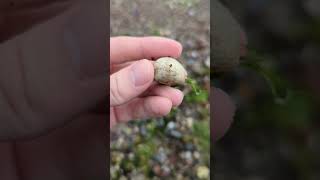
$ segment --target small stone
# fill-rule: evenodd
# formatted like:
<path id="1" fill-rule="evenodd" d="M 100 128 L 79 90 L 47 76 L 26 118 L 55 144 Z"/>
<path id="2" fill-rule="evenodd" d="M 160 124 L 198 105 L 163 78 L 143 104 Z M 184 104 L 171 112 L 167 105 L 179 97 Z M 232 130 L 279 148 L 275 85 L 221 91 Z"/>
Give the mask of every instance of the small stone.
<path id="1" fill-rule="evenodd" d="M 143 136 L 147 136 L 148 135 L 147 128 L 146 130 L 145 126 L 141 126 L 140 129 L 140 134 Z"/>
<path id="2" fill-rule="evenodd" d="M 164 165 L 163 167 L 162 165 L 162 176 L 164 176 L 165 177 L 170 175 L 171 171 L 171 170 L 168 166 Z"/>
<path id="3" fill-rule="evenodd" d="M 122 146 L 123 146 L 125 141 L 124 138 L 125 137 L 119 137 L 119 138 L 116 142 L 116 147 L 118 148 L 122 148 Z"/>
<path id="4" fill-rule="evenodd" d="M 188 15 L 192 17 L 193 16 L 196 14 L 195 10 L 191 9 L 187 12 L 188 14 Z"/>
<path id="5" fill-rule="evenodd" d="M 176 179 L 179 180 L 185 180 L 187 178 L 184 178 L 182 174 L 177 174 Z"/>
<path id="6" fill-rule="evenodd" d="M 187 41 L 186 39 L 185 45 L 187 49 L 191 49 L 195 48 L 195 42 L 190 39 L 188 39 Z"/>
<path id="7" fill-rule="evenodd" d="M 110 174 L 113 179 L 117 178 L 118 172 L 118 168 L 117 170 L 116 166 L 111 166 L 110 169 Z"/>
<path id="8" fill-rule="evenodd" d="M 191 152 L 189 151 L 185 151 L 187 152 L 182 152 L 180 155 L 181 158 L 185 160 L 188 164 L 192 164 L 193 160 L 193 157 Z"/>
<path id="9" fill-rule="evenodd" d="M 159 153 L 154 156 L 155 160 L 159 162 L 160 163 L 164 163 L 167 159 L 167 155 L 162 151 L 159 152 Z"/>
<path id="10" fill-rule="evenodd" d="M 171 123 L 170 121 L 167 125 L 167 130 L 172 130 L 176 128 L 176 123 L 175 123 L 171 121 Z"/>
<path id="11" fill-rule="evenodd" d="M 180 139 L 182 137 L 182 133 L 176 130 L 171 130 L 173 131 L 169 131 L 169 135 L 175 138 Z"/>
<path id="12" fill-rule="evenodd" d="M 199 166 L 197 169 L 197 177 L 200 179 L 208 179 L 209 177 L 209 172 L 210 172 L 208 168 L 209 167 L 203 166 Z"/>
<path id="13" fill-rule="evenodd" d="M 123 130 L 126 135 L 128 135 L 132 134 L 132 129 L 128 127 L 125 127 Z"/>
<path id="14" fill-rule="evenodd" d="M 163 118 L 160 118 L 160 119 L 156 121 L 156 126 L 159 127 L 163 127 L 165 124 L 165 122 Z"/>
<path id="15" fill-rule="evenodd" d="M 141 180 L 148 179 L 142 174 L 135 174 L 131 175 L 131 178 L 129 179 L 134 179 Z"/>
<path id="16" fill-rule="evenodd" d="M 197 61 L 193 63 L 191 67 L 194 72 L 198 74 L 202 74 L 204 71 L 203 66 L 200 61 Z"/>
<path id="17" fill-rule="evenodd" d="M 152 170 L 153 170 L 154 174 L 157 176 L 161 176 L 161 169 L 160 165 L 155 165 Z"/>
<path id="18" fill-rule="evenodd" d="M 118 179 L 121 180 L 127 180 L 127 177 L 123 176 L 122 176 Z"/>
<path id="19" fill-rule="evenodd" d="M 112 154 L 112 161 L 113 163 L 118 164 L 124 159 L 124 154 L 123 153 L 119 153 L 115 152 L 113 153 Z"/>
<path id="20" fill-rule="evenodd" d="M 193 153 L 193 157 L 196 159 L 200 159 L 200 153 L 197 151 L 196 151 Z"/>
<path id="21" fill-rule="evenodd" d="M 140 132 L 139 131 L 139 127 L 135 126 L 133 128 L 133 132 L 136 133 Z"/>
<path id="22" fill-rule="evenodd" d="M 191 57 L 195 59 L 197 59 L 199 57 L 199 53 L 196 51 L 192 51 L 191 53 Z"/>
<path id="23" fill-rule="evenodd" d="M 193 112 L 191 108 L 190 110 L 189 106 L 187 109 L 186 107 L 185 114 L 187 116 L 192 116 Z"/>
<path id="24" fill-rule="evenodd" d="M 210 57 L 208 56 L 204 62 L 204 63 L 206 67 L 210 68 Z"/>
<path id="25" fill-rule="evenodd" d="M 191 129 L 193 127 L 194 119 L 190 117 L 186 118 L 186 123 L 187 127 Z"/>
<path id="26" fill-rule="evenodd" d="M 134 160 L 135 155 L 133 154 L 135 153 L 130 152 L 128 155 L 128 159 L 130 160 Z"/>
<path id="27" fill-rule="evenodd" d="M 193 144 L 189 143 L 188 142 L 185 146 L 185 149 L 189 151 L 193 151 L 195 148 L 195 146 Z"/>

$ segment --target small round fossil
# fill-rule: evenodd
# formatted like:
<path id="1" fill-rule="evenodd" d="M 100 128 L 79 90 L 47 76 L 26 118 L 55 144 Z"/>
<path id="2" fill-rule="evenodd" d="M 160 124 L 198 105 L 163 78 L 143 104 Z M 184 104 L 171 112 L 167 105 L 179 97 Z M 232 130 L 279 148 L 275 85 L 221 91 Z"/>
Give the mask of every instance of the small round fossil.
<path id="1" fill-rule="evenodd" d="M 175 85 L 184 85 L 187 78 L 187 72 L 183 66 L 175 59 L 168 57 L 162 57 L 155 61 L 154 66 L 155 71 L 155 75 L 154 77 L 156 81 L 162 84 L 170 86 Z"/>

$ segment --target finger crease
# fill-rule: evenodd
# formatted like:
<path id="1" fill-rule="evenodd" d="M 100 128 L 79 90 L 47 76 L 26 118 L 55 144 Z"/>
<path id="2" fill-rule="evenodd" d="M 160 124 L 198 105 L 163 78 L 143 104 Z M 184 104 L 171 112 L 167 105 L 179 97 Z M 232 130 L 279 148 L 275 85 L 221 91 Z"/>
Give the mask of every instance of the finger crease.
<path id="1" fill-rule="evenodd" d="M 142 38 L 139 42 L 139 47 L 140 49 L 139 53 L 140 51 L 140 57 L 148 58 L 146 55 L 144 46 L 142 45 L 144 44 Z"/>

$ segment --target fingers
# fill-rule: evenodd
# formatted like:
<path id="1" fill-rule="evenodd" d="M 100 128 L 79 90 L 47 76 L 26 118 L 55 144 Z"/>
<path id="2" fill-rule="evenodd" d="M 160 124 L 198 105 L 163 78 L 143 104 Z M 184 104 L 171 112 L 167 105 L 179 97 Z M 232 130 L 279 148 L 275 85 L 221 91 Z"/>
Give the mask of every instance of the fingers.
<path id="1" fill-rule="evenodd" d="M 180 105 L 183 99 L 183 93 L 179 90 L 171 87 L 163 86 L 156 85 L 149 90 L 148 93 L 144 93 L 145 97 L 135 99 L 129 103 L 121 106 L 114 107 L 111 113 L 111 118 L 110 127 L 111 127 L 118 122 L 126 122 L 130 120 L 137 119 L 142 119 L 163 116 L 169 113 L 172 107 Z"/>
<path id="2" fill-rule="evenodd" d="M 224 135 L 229 128 L 233 120 L 233 116 L 234 116 L 236 110 L 235 105 L 229 96 L 221 90 L 216 88 L 211 88 L 211 94 L 210 98 L 211 106 L 211 132 L 213 135 L 213 141 L 215 141 Z"/>
<path id="3" fill-rule="evenodd" d="M 138 98 L 133 100 L 129 103 L 121 106 L 114 107 L 112 112 L 111 113 L 111 121 L 110 126 L 115 125 L 113 124 L 125 122 L 136 119 L 143 119 L 155 117 L 159 117 L 167 115 L 170 111 L 172 107 L 172 101 L 169 99 L 165 97 L 155 96 L 147 96 L 149 97 L 142 98 Z M 112 121 L 112 117 L 116 117 L 114 121 Z"/>
<path id="4" fill-rule="evenodd" d="M 167 98 L 171 100 L 174 107 L 179 106 L 182 102 L 184 94 L 179 90 L 175 88 L 167 86 L 160 85 L 156 85 L 153 87 L 144 94 L 146 96 L 159 96 Z"/>
<path id="5" fill-rule="evenodd" d="M 110 106 L 115 106 L 123 104 L 129 101 L 138 96 L 142 93 L 149 88 L 153 81 L 154 77 L 154 70 L 153 65 L 150 61 L 146 60 L 140 60 L 129 66 L 115 73 L 110 76 Z"/>
<path id="6" fill-rule="evenodd" d="M 176 58 L 180 56 L 182 49 L 181 44 L 176 41 L 170 39 L 159 37 L 115 37 L 110 39 L 110 57 L 111 63 L 123 63 L 129 61 L 144 59 L 149 59 L 149 60 L 160 57 L 167 56 L 175 57 Z"/>
<path id="7" fill-rule="evenodd" d="M 112 64 L 110 70 L 110 74 L 112 74 L 124 68 L 133 64 L 134 63 L 136 62 L 134 61 L 129 61 L 131 62 L 127 62 L 119 64 Z M 153 65 L 155 62 L 156 61 L 149 60 Z"/>

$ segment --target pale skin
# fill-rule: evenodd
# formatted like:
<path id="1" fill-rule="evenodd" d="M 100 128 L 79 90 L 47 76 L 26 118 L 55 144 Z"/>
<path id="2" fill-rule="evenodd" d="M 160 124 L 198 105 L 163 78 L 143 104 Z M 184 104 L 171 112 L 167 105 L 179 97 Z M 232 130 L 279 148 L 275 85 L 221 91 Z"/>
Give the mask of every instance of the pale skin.
<path id="1" fill-rule="evenodd" d="M 116 37 L 110 39 L 110 65 L 111 69 L 110 84 L 110 128 L 120 122 L 126 122 L 130 120 L 164 116 L 168 114 L 172 107 L 180 105 L 183 99 L 183 93 L 179 90 L 168 86 L 158 85 L 154 82 L 154 73 L 153 60 L 159 58 L 159 57 L 170 56 L 174 58 L 178 58 L 183 50 L 181 44 L 176 41 L 169 39 L 157 37 L 146 37 L 142 38 L 130 37 Z M 134 84 L 135 80 L 132 77 L 132 70 L 137 72 L 140 84 L 136 86 Z"/>
<path id="2" fill-rule="evenodd" d="M 116 37 L 110 39 L 110 43 L 111 47 L 110 52 L 110 65 L 111 69 L 110 84 L 110 128 L 114 127 L 117 123 L 127 122 L 134 119 L 142 119 L 146 118 L 164 116 L 168 114 L 172 107 L 180 105 L 183 99 L 183 95 L 181 91 L 168 86 L 157 85 L 153 82 L 154 74 L 152 63 L 154 59 L 164 56 L 170 56 L 178 59 L 182 51 L 182 47 L 180 43 L 171 39 L 156 37 L 146 37 L 142 38 L 132 37 Z M 231 123 L 236 109 L 232 99 L 227 94 L 220 90 L 213 87 L 211 89 L 210 102 L 212 103 L 211 118 L 211 131 L 213 134 L 213 141 L 215 141 L 225 134 Z M 143 78 L 144 84 L 138 87 L 133 86 L 130 69 L 135 63 L 140 63 L 141 67 L 137 68 Z M 245 55 L 246 38 L 243 32 L 242 56 Z"/>
<path id="3" fill-rule="evenodd" d="M 105 14 L 105 0 L 95 0 L 92 6 L 87 6 L 86 1 L 60 1 L 51 5 L 45 6 L 46 10 L 40 11 L 29 6 L 32 0 L 16 0 L 20 7 L 26 8 L 21 15 L 18 8 L 9 16 L 0 16 L 13 19 L 0 18 L 0 26 L 5 27 L 7 21 L 13 26 L 8 31 L 0 30 L 0 52 L 1 57 L 0 74 L 1 111 L 0 132 L 0 177 L 4 179 L 17 180 L 58 179 L 62 180 L 73 179 L 105 179 L 106 171 L 106 150 L 107 144 L 105 122 L 107 114 L 103 111 L 107 94 L 105 85 L 106 79 L 106 63 L 100 59 L 105 59 L 105 28 L 102 22 L 96 22 L 96 13 L 104 18 Z M 175 41 L 162 38 L 139 38 L 120 37 L 110 40 L 111 88 L 113 92 L 110 98 L 110 128 L 118 123 L 122 123 L 135 119 L 163 116 L 169 113 L 172 107 L 181 104 L 183 97 L 181 91 L 169 87 L 154 85 L 153 78 L 152 59 L 162 56 L 170 56 L 178 58 L 182 51 L 181 45 Z M 130 65 L 138 63 L 143 67 L 144 71 L 139 75 L 142 79 L 138 80 L 139 87 L 130 85 Z M 92 15 L 81 13 L 69 19 L 70 23 L 65 23 L 65 19 L 71 14 L 65 12 L 73 2 L 81 7 L 88 8 L 86 12 L 94 12 Z M 85 58 L 75 62 L 69 58 L 78 52 L 71 45 L 78 45 Z M 7 1 L 2 0 L 0 6 L 8 6 Z M 90 28 L 89 32 L 85 27 L 100 25 L 102 27 Z M 226 96 L 222 96 L 222 102 L 230 102 L 230 98 L 223 100 Z M 45 0 L 34 3 L 45 5 Z M 69 38 L 66 44 L 64 37 Z M 69 71 L 79 69 L 79 71 Z"/>
<path id="4" fill-rule="evenodd" d="M 108 39 L 105 30 L 105 14 L 106 0 L 94 0 L 90 1 L 84 0 L 57 1 L 43 0 L 14 0 L 8 1 L 4 0 L 0 2 L 0 7 L 5 9 L 12 2 L 17 3 L 17 8 L 12 8 L 13 11 L 0 11 L 0 127 L 0 179 L 7 180 L 68 180 L 106 179 L 107 146 L 107 124 L 106 120 L 108 116 L 104 110 L 106 106 L 106 73 L 107 69 L 106 46 Z M 65 2 L 69 2 L 73 5 L 66 9 Z M 33 1 L 36 6 L 30 6 Z M 88 29 L 83 27 L 96 27 Z"/>

